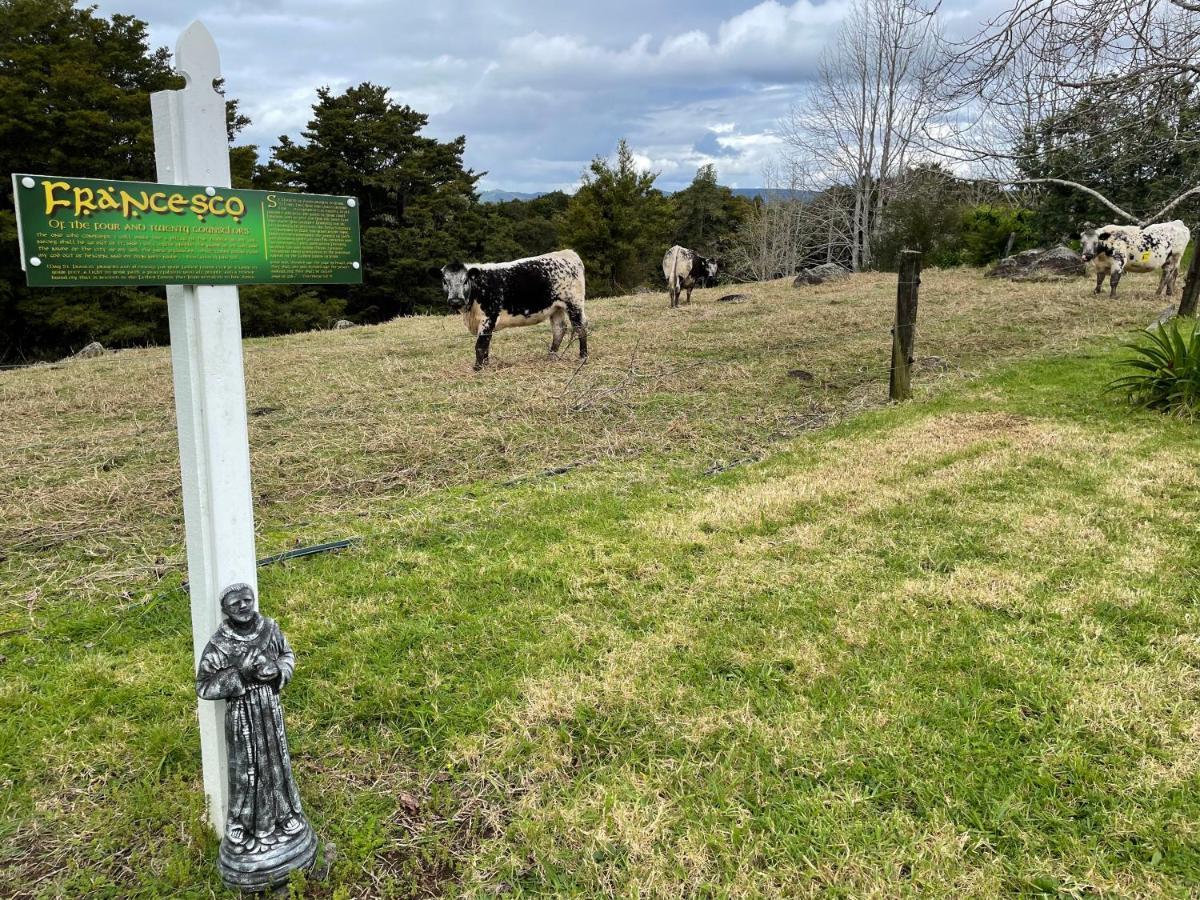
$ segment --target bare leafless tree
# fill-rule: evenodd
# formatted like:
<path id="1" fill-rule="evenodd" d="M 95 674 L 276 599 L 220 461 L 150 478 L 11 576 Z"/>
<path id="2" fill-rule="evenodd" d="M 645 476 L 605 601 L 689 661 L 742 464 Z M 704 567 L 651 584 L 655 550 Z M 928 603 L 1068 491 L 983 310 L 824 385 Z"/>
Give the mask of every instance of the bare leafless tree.
<path id="1" fill-rule="evenodd" d="M 1081 179 L 1021 177 L 1021 172 L 1039 168 L 1029 154 L 1052 154 L 1056 150 L 1054 130 L 1041 129 L 1042 142 L 1032 148 L 1022 138 L 1069 109 L 1085 96 L 1108 93 L 1119 106 L 1152 114 L 1178 96 L 1172 86 L 1180 81 L 1200 82 L 1200 3 L 1192 0 L 1129 0 L 1116 4 L 1098 4 L 1091 0 L 1018 0 L 1013 7 L 990 22 L 975 36 L 955 44 L 947 43 L 935 80 L 940 88 L 941 113 L 930 120 L 926 137 L 949 158 L 972 167 L 973 175 L 998 183 L 1031 186 L 1052 184 L 1084 192 L 1125 220 L 1142 224 L 1161 219 L 1200 190 L 1200 172 L 1188 174 L 1176 197 L 1152 210 L 1127 210 Z M 1137 129 L 1137 122 L 1125 116 L 1097 126 L 1101 129 Z M 1200 140 L 1200 136 L 1181 134 L 1165 139 L 1175 142 Z"/>
<path id="2" fill-rule="evenodd" d="M 849 260 L 852 229 L 847 205 L 834 193 L 817 194 L 809 168 L 793 160 L 786 163 L 769 165 L 764 171 L 763 182 L 768 189 L 740 227 L 726 259 L 729 269 L 737 278 L 753 281 L 763 281 L 795 273 L 804 267 L 822 262 Z"/>
<path id="3" fill-rule="evenodd" d="M 783 128 L 794 158 L 808 161 L 829 185 L 839 184 L 850 187 L 851 266 L 856 270 L 872 265 L 872 242 L 878 233 L 887 203 L 901 184 L 901 177 L 920 148 L 920 139 L 929 125 L 935 44 L 936 8 L 922 6 L 915 0 L 854 0 L 839 33 L 820 59 L 815 87 L 806 100 L 793 106 Z"/>

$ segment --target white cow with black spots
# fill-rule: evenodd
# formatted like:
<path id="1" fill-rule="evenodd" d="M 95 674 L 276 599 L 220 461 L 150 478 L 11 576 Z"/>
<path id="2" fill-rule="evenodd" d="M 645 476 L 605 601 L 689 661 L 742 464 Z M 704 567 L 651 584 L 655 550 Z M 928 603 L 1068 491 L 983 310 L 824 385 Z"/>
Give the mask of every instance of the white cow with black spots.
<path id="1" fill-rule="evenodd" d="M 1094 293 L 1099 294 L 1105 277 L 1110 279 L 1110 296 L 1115 297 L 1119 281 L 1125 271 L 1142 272 L 1161 270 L 1162 274 L 1156 295 L 1173 293 L 1181 259 L 1190 240 L 1190 231 L 1180 219 L 1170 222 L 1141 227 L 1126 225 L 1111 225 L 1085 230 L 1081 236 L 1083 261 L 1094 263 L 1097 279 Z"/>
<path id="2" fill-rule="evenodd" d="M 568 325 L 578 339 L 580 360 L 588 357 L 587 322 L 585 311 L 585 267 L 576 251 L 566 249 L 533 257 L 498 263 L 475 263 L 451 262 L 439 270 L 451 309 L 460 313 L 469 332 L 477 337 L 475 370 L 481 370 L 488 360 L 493 332 L 506 328 L 535 324 L 549 319 L 552 327 L 551 357 L 556 358 Z"/>
<path id="3" fill-rule="evenodd" d="M 691 293 L 696 285 L 704 286 L 705 282 L 716 278 L 719 266 L 717 260 L 706 258 L 689 249 L 675 244 L 666 253 L 663 260 L 663 272 L 668 284 L 670 299 L 670 305 L 673 309 L 679 305 L 680 294 L 686 289 L 687 294 L 686 302 L 690 303 Z"/>

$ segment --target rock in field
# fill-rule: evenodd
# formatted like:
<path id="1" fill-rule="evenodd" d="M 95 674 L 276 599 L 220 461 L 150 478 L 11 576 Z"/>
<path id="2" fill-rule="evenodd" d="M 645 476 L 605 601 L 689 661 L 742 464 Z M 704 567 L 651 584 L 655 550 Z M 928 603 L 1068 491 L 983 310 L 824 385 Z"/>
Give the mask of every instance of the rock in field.
<path id="1" fill-rule="evenodd" d="M 849 277 L 850 271 L 836 263 L 826 263 L 803 270 L 798 274 L 793 282 L 793 287 L 799 287 L 807 285 L 817 285 L 832 281 L 838 281 Z"/>
<path id="2" fill-rule="evenodd" d="M 104 355 L 106 351 L 101 343 L 93 341 L 73 355 L 73 358 L 79 358 L 83 359 L 99 357 Z"/>
<path id="3" fill-rule="evenodd" d="M 354 322 L 344 319 L 340 319 L 334 324 L 333 328 L 336 330 L 341 330 L 356 327 Z"/>
<path id="4" fill-rule="evenodd" d="M 985 274 L 989 277 L 998 277 L 1021 281 L 1049 281 L 1082 276 L 1086 273 L 1086 266 L 1079 254 L 1067 247 L 1060 245 L 1052 248 L 1028 250 L 1003 259 L 990 271 Z"/>

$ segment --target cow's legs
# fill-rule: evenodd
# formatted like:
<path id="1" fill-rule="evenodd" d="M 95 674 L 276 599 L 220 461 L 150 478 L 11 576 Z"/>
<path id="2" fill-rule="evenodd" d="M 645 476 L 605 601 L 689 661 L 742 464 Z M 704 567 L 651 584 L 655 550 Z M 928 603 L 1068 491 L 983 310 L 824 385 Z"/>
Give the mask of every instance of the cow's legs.
<path id="1" fill-rule="evenodd" d="M 567 325 L 567 316 L 564 310 L 560 308 L 556 308 L 551 314 L 550 318 L 552 330 L 552 341 L 550 349 L 550 354 L 552 358 L 557 358 L 561 343 L 566 331 Z"/>
<path id="2" fill-rule="evenodd" d="M 1164 265 L 1163 272 L 1163 280 L 1160 287 L 1165 286 L 1165 292 L 1166 296 L 1173 296 L 1179 269 L 1180 257 L 1174 256 L 1170 256 Z"/>
<path id="3" fill-rule="evenodd" d="M 586 359 L 588 356 L 587 341 L 587 323 L 582 308 L 578 306 L 572 305 L 567 307 L 566 312 L 572 327 L 573 333 L 578 339 L 580 351 L 580 359 Z"/>
<path id="4" fill-rule="evenodd" d="M 496 318 L 490 317 L 481 322 L 476 343 L 476 358 L 474 366 L 475 371 L 481 370 L 488 360 L 492 335 L 496 324 Z"/>
<path id="5" fill-rule="evenodd" d="M 1117 287 L 1123 273 L 1119 271 L 1113 270 L 1110 275 L 1110 298 L 1115 298 L 1117 294 Z"/>
<path id="6" fill-rule="evenodd" d="M 1102 270 L 1097 272 L 1096 281 L 1094 292 L 1097 295 L 1101 293 L 1104 280 L 1107 274 L 1109 274 Z"/>
<path id="7" fill-rule="evenodd" d="M 691 299 L 692 291 L 694 287 L 694 282 L 687 285 L 686 292 L 686 303 L 690 304 Z"/>
<path id="8" fill-rule="evenodd" d="M 670 307 L 674 308 L 678 306 L 679 294 L 679 282 L 677 276 L 672 276 L 669 286 Z"/>

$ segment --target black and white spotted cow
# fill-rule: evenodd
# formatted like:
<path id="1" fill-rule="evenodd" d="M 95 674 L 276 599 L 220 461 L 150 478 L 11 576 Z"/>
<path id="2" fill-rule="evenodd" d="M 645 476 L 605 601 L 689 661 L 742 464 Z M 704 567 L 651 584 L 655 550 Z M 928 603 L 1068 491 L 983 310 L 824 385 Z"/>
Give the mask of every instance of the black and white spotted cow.
<path id="1" fill-rule="evenodd" d="M 452 262 L 440 269 L 450 309 L 461 313 L 468 331 L 477 337 L 475 369 L 480 370 L 488 360 L 491 338 L 496 330 L 534 324 L 550 319 L 552 327 L 551 357 L 556 357 L 568 323 L 579 342 L 580 359 L 587 359 L 587 322 L 584 309 L 585 297 L 584 265 L 578 254 L 571 250 L 561 250 L 539 256 L 498 263 L 474 263 Z"/>
<path id="2" fill-rule="evenodd" d="M 698 285 L 702 286 L 710 279 L 715 279 L 720 265 L 716 260 L 708 259 L 682 246 L 674 245 L 668 250 L 663 259 L 663 272 L 668 284 L 670 299 L 670 305 L 673 309 L 679 305 L 681 292 L 687 290 L 686 302 L 690 303 L 692 290 Z"/>
<path id="3" fill-rule="evenodd" d="M 1141 227 L 1125 225 L 1110 225 L 1085 230 L 1081 236 L 1081 254 L 1084 261 L 1094 263 L 1097 278 L 1094 293 L 1099 294 L 1105 277 L 1110 279 L 1110 296 L 1116 297 L 1118 284 L 1124 271 L 1147 272 L 1161 269 L 1162 274 L 1156 295 L 1173 293 L 1181 258 L 1190 240 L 1190 231 L 1180 219 L 1170 222 Z"/>

